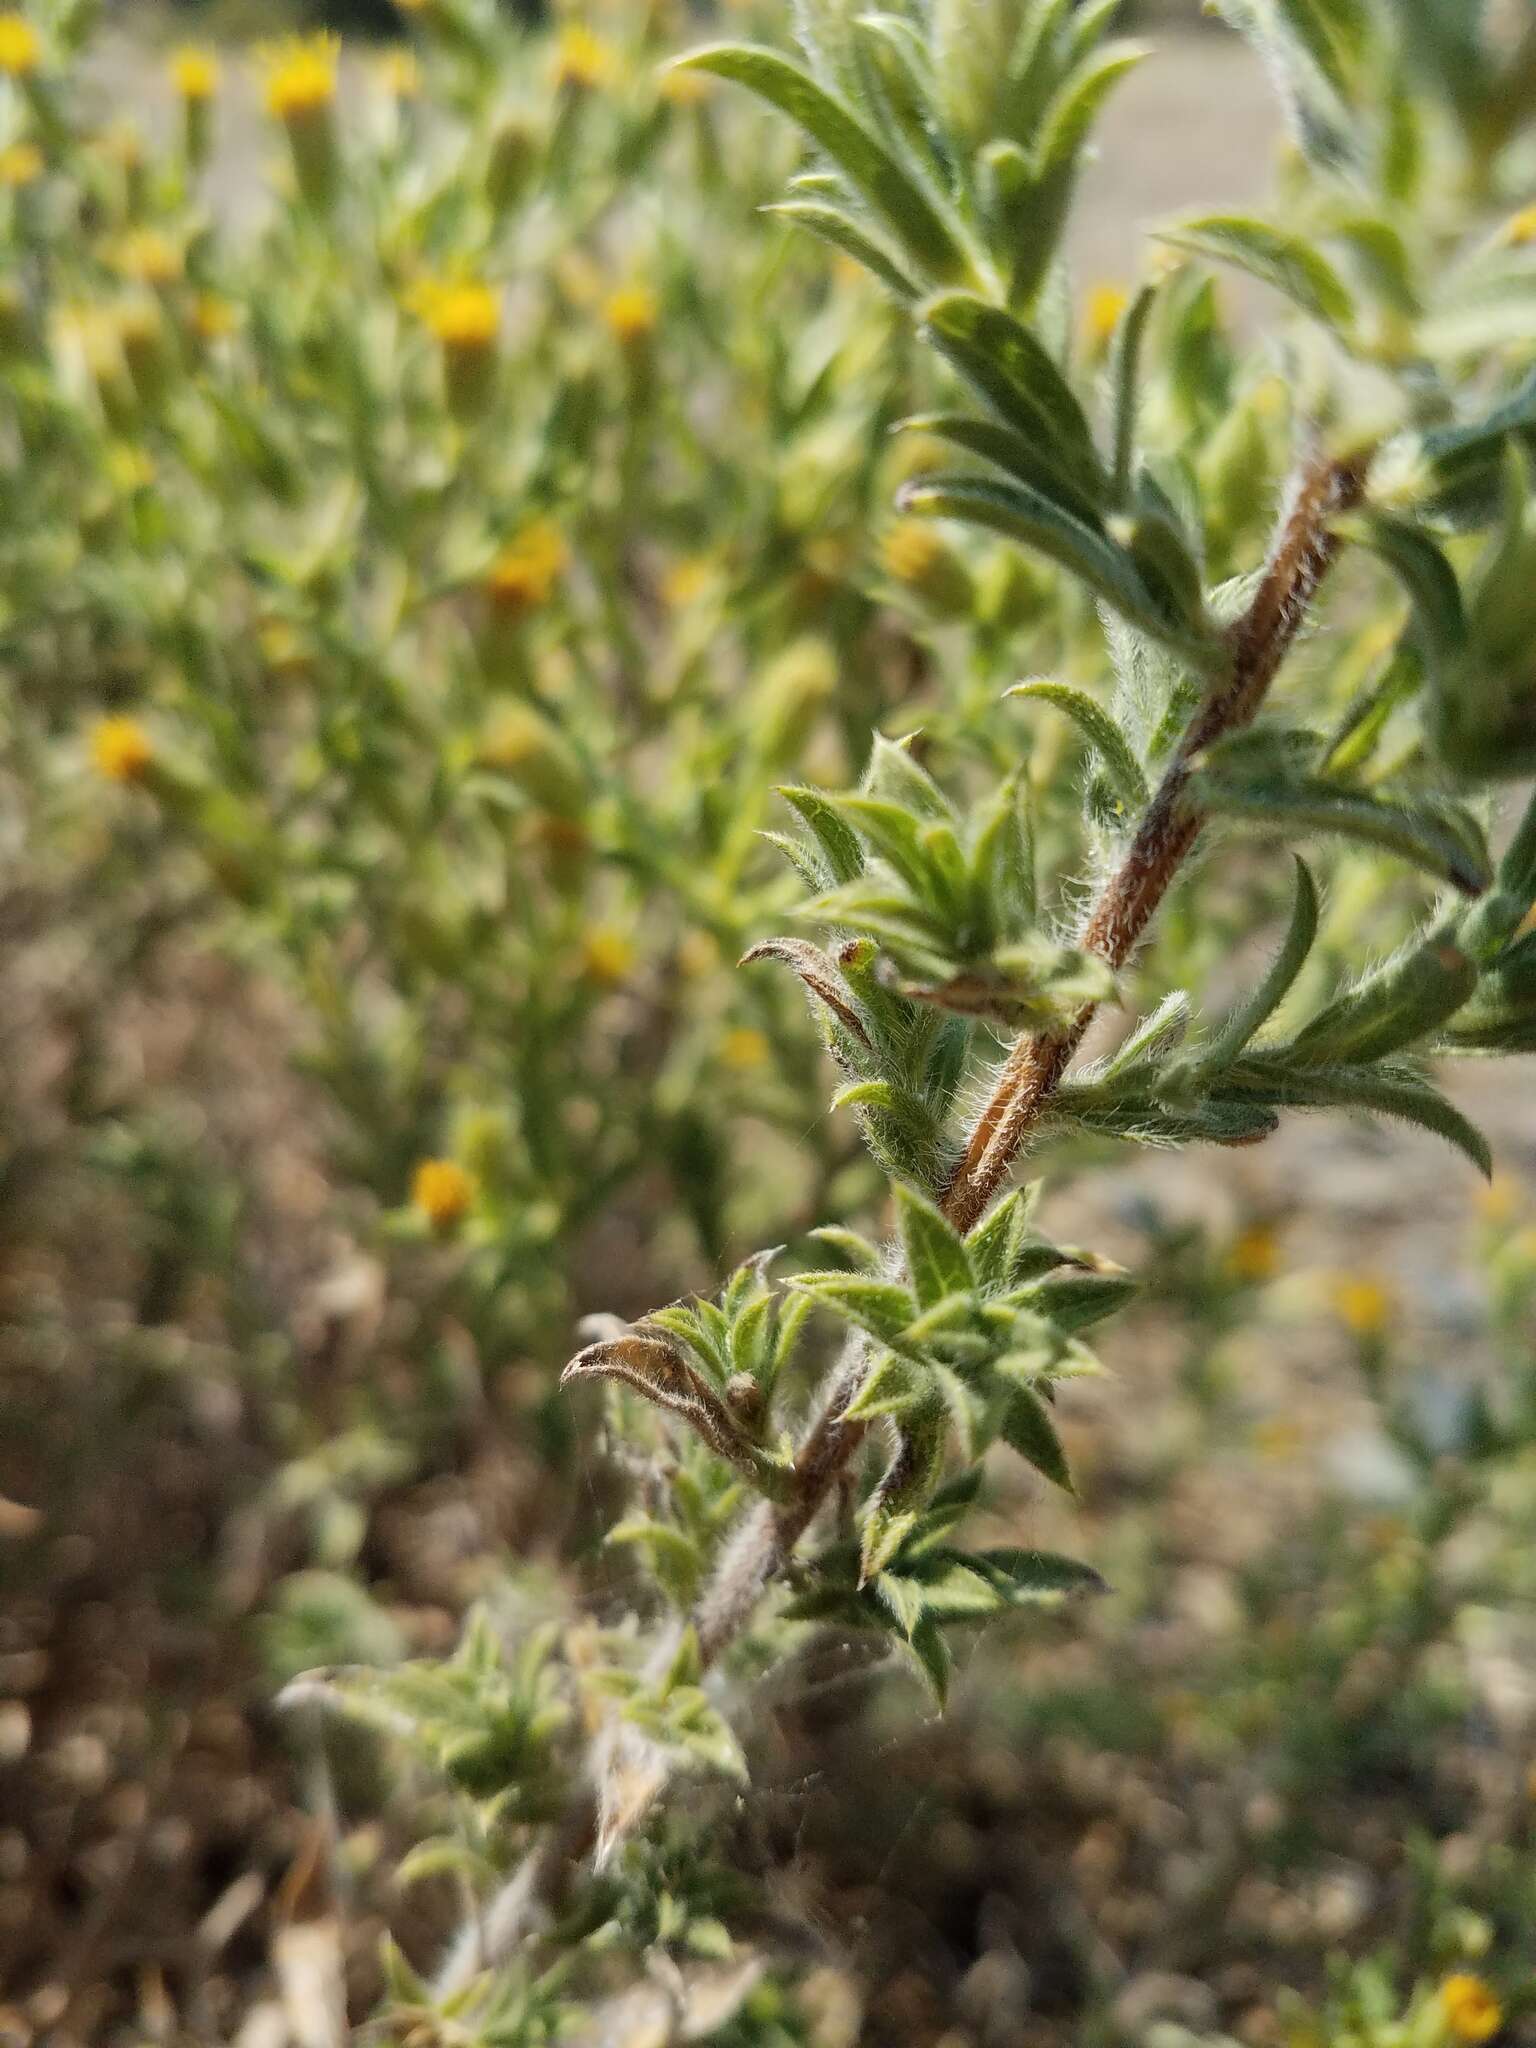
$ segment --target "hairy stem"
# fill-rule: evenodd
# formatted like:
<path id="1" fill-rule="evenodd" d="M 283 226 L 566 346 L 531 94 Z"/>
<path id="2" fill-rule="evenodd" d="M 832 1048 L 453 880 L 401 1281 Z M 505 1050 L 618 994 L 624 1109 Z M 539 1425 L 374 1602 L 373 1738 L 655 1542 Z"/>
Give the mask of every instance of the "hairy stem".
<path id="1" fill-rule="evenodd" d="M 1131 956 L 1200 832 L 1203 818 L 1187 797 L 1191 768 L 1204 748 L 1254 719 L 1339 548 L 1330 521 L 1361 500 L 1370 457 L 1363 454 L 1336 460 L 1319 458 L 1307 466 L 1293 487 L 1262 579 L 1249 606 L 1228 632 L 1229 657 L 1218 682 L 1195 715 L 1121 862 L 1091 908 L 1080 942 L 1119 970 Z M 866 1341 L 855 1337 L 846 1346 L 831 1377 L 822 1409 L 796 1452 L 794 1497 L 786 1504 L 757 1506 L 728 1546 L 693 1618 L 706 1662 L 716 1658 L 742 1628 L 863 1440 L 867 1426 L 845 1416 L 865 1376 Z M 963 1232 L 974 1226 L 1004 1183 L 1062 1080 L 1096 1012 L 1089 1004 L 1062 1031 L 1021 1038 L 1011 1051 L 941 1199 L 946 1216 Z"/>

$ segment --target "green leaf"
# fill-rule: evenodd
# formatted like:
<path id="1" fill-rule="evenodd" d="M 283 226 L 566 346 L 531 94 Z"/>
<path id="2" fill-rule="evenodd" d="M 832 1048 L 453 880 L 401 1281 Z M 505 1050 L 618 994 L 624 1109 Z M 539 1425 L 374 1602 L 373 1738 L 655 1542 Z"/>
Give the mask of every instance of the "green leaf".
<path id="1" fill-rule="evenodd" d="M 802 786 L 782 786 L 777 792 L 798 814 L 813 834 L 827 869 L 827 880 L 839 884 L 851 883 L 862 874 L 866 862 L 857 836 L 838 812 L 835 803 L 821 791 Z"/>
<path id="2" fill-rule="evenodd" d="M 901 509 L 915 515 L 949 518 L 980 525 L 1037 550 L 1075 576 L 1129 620 L 1156 637 L 1184 645 L 1188 636 L 1174 629 L 1142 581 L 1128 553 L 1100 532 L 1085 524 L 1071 510 L 1023 484 L 956 474 L 921 477 L 903 487 L 898 500 Z"/>
<path id="3" fill-rule="evenodd" d="M 807 199 L 795 199 L 776 203 L 763 210 L 788 219 L 854 258 L 900 299 L 909 303 L 917 299 L 920 291 L 885 248 L 851 214 L 836 206 Z"/>
<path id="4" fill-rule="evenodd" d="M 1056 460 L 1049 449 L 1004 422 L 981 415 L 937 413 L 913 416 L 901 423 L 902 430 L 925 434 L 948 443 L 995 465 L 1015 480 L 1065 507 L 1087 526 L 1100 531 L 1100 504 L 1097 495 L 1083 489 L 1072 473 L 1071 467 Z"/>
<path id="5" fill-rule="evenodd" d="M 1005 423 L 1027 439 L 1045 447 L 1097 503 L 1105 483 L 1088 420 L 1060 370 L 1037 338 L 1010 315 L 969 293 L 955 292 L 929 300 L 921 309 L 922 333 L 982 395 Z"/>
<path id="6" fill-rule="evenodd" d="M 951 1295 L 970 1294 L 976 1283 L 962 1238 L 933 1204 L 906 1188 L 897 1187 L 896 1196 L 898 1226 L 905 1255 L 907 1270 L 920 1307 L 927 1310 Z"/>
<path id="7" fill-rule="evenodd" d="M 1173 1093 L 1185 1081 L 1194 1086 L 1223 1071 L 1236 1059 L 1284 1000 L 1306 960 L 1316 939 L 1319 916 L 1319 897 L 1310 870 L 1300 856 L 1293 856 L 1296 872 L 1296 895 L 1288 930 L 1277 957 L 1253 994 L 1231 1012 L 1208 1044 L 1192 1053 L 1166 1079 Z"/>
<path id="8" fill-rule="evenodd" d="M 942 1708 L 947 1702 L 953 1659 L 943 1632 L 932 1617 L 924 1617 L 909 1638 L 909 1650 L 932 1691 L 937 1704 Z"/>
<path id="9" fill-rule="evenodd" d="M 848 1420 L 856 1422 L 901 1415 L 926 1398 L 929 1392 L 926 1373 L 910 1359 L 888 1351 L 870 1370 L 846 1412 Z"/>
<path id="10" fill-rule="evenodd" d="M 917 1311 L 911 1291 L 897 1283 L 838 1272 L 798 1274 L 789 1283 L 793 1288 L 889 1345 L 897 1344 Z"/>
<path id="11" fill-rule="evenodd" d="M 1121 1312 L 1137 1292 L 1136 1282 L 1126 1275 L 1065 1270 L 1038 1279 L 1015 1297 L 1021 1305 L 1046 1318 L 1055 1329 L 1073 1334 L 1089 1329 Z"/>
<path id="12" fill-rule="evenodd" d="M 741 44 L 717 44 L 697 50 L 677 60 L 677 68 L 702 70 L 746 86 L 799 124 L 838 167 L 926 274 L 940 282 L 961 283 L 970 278 L 972 266 L 958 235 L 916 177 L 907 171 L 844 103 L 799 66 L 770 48 Z"/>
<path id="13" fill-rule="evenodd" d="M 1043 1401 L 1028 1388 L 1016 1385 L 1009 1390 L 1008 1400 L 999 1424 L 999 1436 L 1032 1466 L 1056 1484 L 1072 1492 L 1073 1487 L 1069 1466 L 1055 1426 Z"/>
<path id="14" fill-rule="evenodd" d="M 1012 1191 L 994 1206 L 971 1231 L 966 1240 L 967 1251 L 979 1284 L 984 1290 L 999 1291 L 1014 1281 L 1017 1258 L 1026 1236 L 1031 1215 L 1037 1203 L 1040 1184 L 1036 1182 Z"/>
<path id="15" fill-rule="evenodd" d="M 1421 943 L 1399 958 L 1383 963 L 1357 987 L 1316 1015 L 1279 1054 L 1289 1063 L 1299 1058 L 1326 1064 L 1341 1061 L 1361 1063 L 1407 1049 L 1436 1031 L 1470 1000 L 1478 987 L 1479 975 L 1475 962 L 1455 943 L 1454 920 L 1446 920 Z"/>
<path id="16" fill-rule="evenodd" d="M 1046 111 L 1036 149 L 1038 162 L 1045 172 L 1059 171 L 1073 164 L 1107 97 L 1117 84 L 1150 54 L 1145 46 L 1127 42 L 1113 46 L 1082 64 L 1066 81 Z"/>
<path id="17" fill-rule="evenodd" d="M 1159 232 L 1158 238 L 1185 252 L 1231 265 L 1279 291 L 1309 314 L 1337 330 L 1351 327 L 1355 314 L 1354 299 L 1334 268 L 1314 246 L 1299 237 L 1252 218 L 1234 215 L 1209 215 L 1183 221 Z"/>
<path id="18" fill-rule="evenodd" d="M 1141 812 L 1151 797 L 1147 781 L 1126 736 L 1110 714 L 1093 698 L 1074 685 L 1047 679 L 1035 679 L 1015 685 L 1004 696 L 1043 700 L 1061 711 L 1078 726 L 1102 760 L 1116 791 L 1133 811 Z"/>
<path id="19" fill-rule="evenodd" d="M 1122 503 L 1128 493 L 1134 460 L 1141 352 L 1148 322 L 1156 297 L 1156 286 L 1147 285 L 1140 290 L 1121 319 L 1115 333 L 1109 368 L 1113 452 L 1111 467 L 1114 497 Z"/>
<path id="20" fill-rule="evenodd" d="M 1446 1140 L 1463 1153 L 1487 1179 L 1492 1175 L 1492 1157 L 1483 1135 L 1413 1067 L 1396 1064 L 1282 1068 L 1278 1057 L 1257 1056 L 1234 1067 L 1224 1084 L 1273 1106 L 1341 1106 L 1404 1120 Z"/>
<path id="21" fill-rule="evenodd" d="M 877 1247 L 850 1229 L 838 1226 L 823 1226 L 812 1230 L 809 1235 L 843 1258 L 851 1270 L 875 1274 L 881 1270 L 882 1258 Z"/>
<path id="22" fill-rule="evenodd" d="M 1079 1593 L 1107 1591 L 1106 1582 L 1090 1565 L 1055 1554 L 1019 1548 L 990 1548 L 979 1552 L 961 1555 L 961 1561 L 1007 1593 L 1011 1601 L 1020 1603 Z"/>
<path id="23" fill-rule="evenodd" d="M 1479 894 L 1491 882 L 1493 870 L 1481 829 L 1466 809 L 1426 794 L 1386 798 L 1313 778 L 1243 782 L 1231 781 L 1214 771 L 1201 770 L 1191 777 L 1191 795 L 1198 804 L 1216 815 L 1265 823 L 1296 834 L 1336 834 L 1380 846 L 1469 894 Z"/>
<path id="24" fill-rule="evenodd" d="M 1448 660 L 1465 647 L 1468 635 L 1459 581 L 1446 555 L 1426 532 L 1404 520 L 1378 512 L 1338 521 L 1340 534 L 1376 553 L 1398 576 L 1412 601 L 1427 653 L 1432 661 Z"/>

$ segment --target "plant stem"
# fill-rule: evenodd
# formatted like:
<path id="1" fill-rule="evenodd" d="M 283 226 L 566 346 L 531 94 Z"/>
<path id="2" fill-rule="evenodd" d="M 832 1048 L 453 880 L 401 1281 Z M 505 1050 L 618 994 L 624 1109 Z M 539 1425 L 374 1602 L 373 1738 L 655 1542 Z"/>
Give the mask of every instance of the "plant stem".
<path id="1" fill-rule="evenodd" d="M 1360 502 L 1371 457 L 1361 454 L 1337 460 L 1316 459 L 1298 476 L 1255 598 L 1227 634 L 1229 657 L 1218 682 L 1195 715 L 1122 860 L 1087 916 L 1081 943 L 1119 969 L 1127 963 L 1199 835 L 1204 819 L 1188 797 L 1189 775 L 1203 749 L 1254 719 L 1340 546 L 1330 520 Z M 705 1666 L 715 1662 L 744 1627 L 857 1451 L 869 1425 L 846 1417 L 868 1368 L 869 1342 L 857 1333 L 849 1338 L 829 1378 L 822 1407 L 796 1451 L 793 1494 L 786 1503 L 757 1502 L 730 1539 L 690 1619 Z M 962 1232 L 974 1226 L 1006 1179 L 1064 1076 L 1097 1010 L 1089 1004 L 1063 1030 L 1018 1040 L 975 1124 L 941 1201 L 945 1214 Z M 440 1974 L 439 1989 L 461 1986 L 471 1968 L 492 1966 L 514 1950 L 537 1924 L 545 1896 L 597 1836 L 602 1787 L 584 1789 L 556 1846 L 547 1844 L 510 1878 L 481 1920 L 461 1932 Z M 625 1828 L 637 1822 L 665 1781 L 661 1771 L 625 1814 Z M 670 1637 L 658 1645 L 652 1668 L 663 1669 L 676 1644 Z"/>
<path id="2" fill-rule="evenodd" d="M 1296 638 L 1339 546 L 1330 521 L 1361 500 L 1370 457 L 1365 452 L 1340 459 L 1315 458 L 1293 485 L 1263 577 L 1248 608 L 1228 632 L 1229 657 L 1219 681 L 1194 716 L 1128 850 L 1090 911 L 1080 942 L 1119 969 L 1129 960 L 1201 830 L 1203 818 L 1187 797 L 1191 769 L 1204 748 L 1251 722 Z M 731 1540 L 692 1618 L 704 1659 L 712 1662 L 745 1625 L 762 1593 L 804 1533 L 866 1434 L 867 1425 L 845 1417 L 864 1377 L 868 1345 L 859 1336 L 848 1342 L 832 1374 L 823 1406 L 796 1453 L 794 1497 L 785 1505 L 759 1504 Z M 963 1232 L 973 1227 L 1003 1184 L 1059 1085 L 1096 1012 L 1089 1004 L 1061 1031 L 1019 1039 L 973 1129 L 941 1201 L 946 1216 Z"/>

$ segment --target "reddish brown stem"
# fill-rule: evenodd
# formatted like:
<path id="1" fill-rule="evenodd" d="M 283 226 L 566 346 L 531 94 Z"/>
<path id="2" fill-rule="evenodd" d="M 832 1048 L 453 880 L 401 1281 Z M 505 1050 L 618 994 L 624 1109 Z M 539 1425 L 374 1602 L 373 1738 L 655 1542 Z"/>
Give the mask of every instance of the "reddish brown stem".
<path id="1" fill-rule="evenodd" d="M 1196 714 L 1121 863 L 1105 885 L 1084 926 L 1081 943 L 1119 969 L 1129 960 L 1199 834 L 1204 819 L 1187 797 L 1191 769 L 1205 747 L 1251 722 L 1292 645 L 1339 545 L 1329 522 L 1362 497 L 1369 456 L 1317 460 L 1297 480 L 1256 596 L 1228 634 L 1228 655 L 1220 679 Z M 742 1627 L 765 1587 L 804 1533 L 862 1440 L 866 1426 L 845 1416 L 865 1375 L 866 1349 L 861 1339 L 846 1347 L 821 1413 L 796 1452 L 794 1497 L 777 1508 L 764 1503 L 742 1524 L 693 1618 L 705 1659 L 713 1660 Z M 971 1229 L 999 1190 L 1065 1074 L 1096 1012 L 1090 1004 L 1063 1031 L 1020 1039 L 1008 1057 L 943 1196 L 944 1212 L 960 1230 Z"/>

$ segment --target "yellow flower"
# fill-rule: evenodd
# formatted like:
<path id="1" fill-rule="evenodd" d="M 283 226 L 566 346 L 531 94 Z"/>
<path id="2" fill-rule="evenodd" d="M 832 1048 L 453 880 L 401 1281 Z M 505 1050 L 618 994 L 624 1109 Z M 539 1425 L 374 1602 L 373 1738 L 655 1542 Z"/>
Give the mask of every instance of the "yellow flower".
<path id="1" fill-rule="evenodd" d="M 1474 1199 L 1480 1214 L 1486 1221 L 1497 1224 L 1511 1220 L 1520 1208 L 1520 1186 L 1511 1175 L 1499 1174 L 1487 1184 L 1476 1191 Z"/>
<path id="2" fill-rule="evenodd" d="M 544 604 L 569 562 L 568 550 L 559 529 L 550 520 L 538 519 L 527 523 L 494 560 L 486 576 L 486 590 L 497 611 L 517 614 Z"/>
<path id="3" fill-rule="evenodd" d="M 571 24 L 562 31 L 557 45 L 555 61 L 555 80 L 557 85 L 583 89 L 595 89 L 605 82 L 613 68 L 612 54 L 608 46 L 590 30 L 579 24 Z"/>
<path id="4" fill-rule="evenodd" d="M 40 39 L 34 26 L 16 10 L 0 11 L 0 72 L 18 78 L 32 76 L 39 67 L 42 53 Z"/>
<path id="5" fill-rule="evenodd" d="M 656 329 L 659 311 L 655 293 L 644 284 L 631 284 L 615 290 L 606 300 L 603 311 L 606 324 L 611 332 L 622 345 L 631 346 L 649 337 Z"/>
<path id="6" fill-rule="evenodd" d="M 418 300 L 424 320 L 444 349 L 457 355 L 481 355 L 493 349 L 500 329 L 501 306 L 497 294 L 484 283 L 470 282 L 455 285 L 430 287 Z"/>
<path id="7" fill-rule="evenodd" d="M 446 1159 L 424 1159 L 415 1168 L 412 1183 L 412 1204 L 436 1230 L 444 1231 L 461 1221 L 471 1208 L 476 1194 L 476 1184 L 473 1177 L 457 1162 Z"/>
<path id="8" fill-rule="evenodd" d="M 768 1041 L 762 1032 L 748 1026 L 728 1031 L 720 1042 L 719 1054 L 722 1065 L 736 1072 L 747 1072 L 762 1068 L 770 1059 L 770 1049 Z"/>
<path id="9" fill-rule="evenodd" d="M 13 189 L 18 189 L 34 182 L 43 174 L 45 167 L 43 155 L 36 145 L 27 141 L 18 141 L 0 150 L 0 185 Z"/>
<path id="10" fill-rule="evenodd" d="M 155 465 L 145 450 L 131 443 L 119 441 L 113 443 L 107 454 L 105 466 L 110 481 L 125 494 L 146 488 L 154 482 L 156 474 Z"/>
<path id="11" fill-rule="evenodd" d="M 1393 1299 L 1389 1288 L 1379 1279 L 1368 1274 L 1354 1275 L 1344 1274 L 1335 1277 L 1330 1289 L 1331 1305 L 1348 1329 L 1357 1337 L 1366 1338 L 1382 1334 L 1393 1313 Z"/>
<path id="12" fill-rule="evenodd" d="M 881 544 L 881 559 L 886 572 L 897 582 L 912 586 L 921 585 L 940 565 L 947 553 L 945 543 L 931 524 L 916 518 L 896 522 L 886 533 Z"/>
<path id="13" fill-rule="evenodd" d="M 124 716 L 112 716 L 100 720 L 93 726 L 89 738 L 90 755 L 96 771 L 106 779 L 120 783 L 136 783 L 144 779 L 154 758 L 153 744 L 145 730 L 134 719 Z"/>
<path id="14" fill-rule="evenodd" d="M 184 101 L 202 103 L 213 100 L 219 88 L 221 75 L 218 59 L 212 51 L 200 46 L 184 45 L 174 52 L 170 61 L 169 74 L 174 89 Z"/>
<path id="15" fill-rule="evenodd" d="M 1536 204 L 1521 209 L 1505 223 L 1500 238 L 1505 244 L 1512 246 L 1525 246 L 1536 243 Z"/>
<path id="16" fill-rule="evenodd" d="M 125 275 L 145 284 L 160 286 L 171 284 L 181 277 L 184 265 L 183 252 L 168 236 L 154 228 L 135 229 L 118 244 L 114 257 L 116 267 Z"/>
<path id="17" fill-rule="evenodd" d="M 668 566 L 662 577 L 660 587 L 662 599 L 669 609 L 684 609 L 698 599 L 708 588 L 714 576 L 714 565 L 707 556 L 682 557 Z"/>
<path id="18" fill-rule="evenodd" d="M 1085 309 L 1084 324 L 1087 340 L 1092 347 L 1101 348 L 1111 339 L 1129 303 L 1127 293 L 1118 286 L 1100 282 L 1090 290 Z"/>
<path id="19" fill-rule="evenodd" d="M 1273 1278 L 1279 1263 L 1277 1236 L 1273 1228 L 1265 1224 L 1253 1224 L 1238 1233 L 1227 1253 L 1227 1267 L 1233 1278 L 1253 1283 L 1259 1283 Z"/>
<path id="20" fill-rule="evenodd" d="M 1439 1999 L 1445 2022 L 1453 2038 L 1459 2042 L 1477 2044 L 1486 2042 L 1499 2031 L 1503 2020 L 1502 2009 L 1494 1992 L 1481 1978 L 1469 1973 L 1459 1973 L 1448 1977 L 1440 1987 Z"/>
<path id="21" fill-rule="evenodd" d="M 305 37 L 291 37 L 262 53 L 266 72 L 264 100 L 269 114 L 285 122 L 298 121 L 330 107 L 336 99 L 340 40 L 335 34 L 321 32 Z"/>
<path id="22" fill-rule="evenodd" d="M 236 329 L 239 318 L 237 308 L 229 301 L 210 293 L 201 293 L 192 307 L 191 324 L 199 339 L 210 342 L 225 338 Z"/>
<path id="23" fill-rule="evenodd" d="M 628 979 L 636 963 L 636 952 L 633 944 L 626 935 L 611 927 L 601 926 L 592 928 L 584 934 L 582 942 L 582 967 L 587 979 L 605 987 L 616 987 Z"/>

